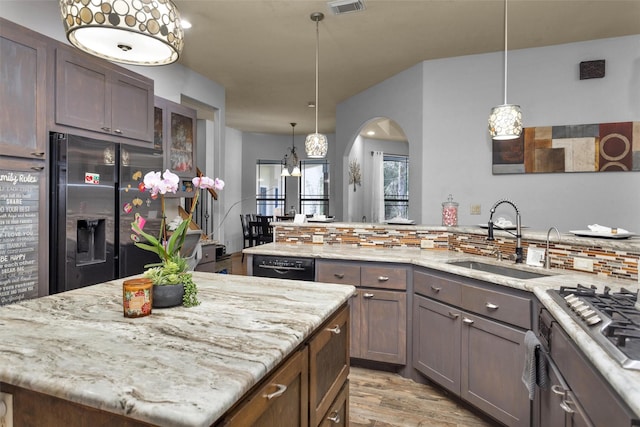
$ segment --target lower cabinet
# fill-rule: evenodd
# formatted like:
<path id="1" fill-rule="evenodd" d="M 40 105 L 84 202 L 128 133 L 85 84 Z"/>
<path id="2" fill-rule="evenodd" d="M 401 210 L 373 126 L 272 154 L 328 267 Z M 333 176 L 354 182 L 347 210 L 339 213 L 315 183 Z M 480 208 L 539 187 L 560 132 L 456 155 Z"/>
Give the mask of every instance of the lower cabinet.
<path id="1" fill-rule="evenodd" d="M 316 260 L 316 281 L 321 282 L 350 284 L 357 287 L 357 292 L 350 301 L 351 313 L 351 336 L 350 351 L 351 357 L 372 361 L 403 365 L 407 363 L 407 295 L 406 290 L 408 273 L 406 266 L 399 267 L 377 263 L 366 263 Z"/>
<path id="2" fill-rule="evenodd" d="M 300 349 L 290 356 L 276 371 L 271 374 L 243 399 L 234 410 L 215 425 L 245 427 L 249 426 L 262 427 L 307 427 L 348 425 L 348 389 L 349 357 L 349 310 L 346 306 L 341 309 L 316 332 Z"/>
<path id="3" fill-rule="evenodd" d="M 428 378 L 507 426 L 529 426 L 531 421 L 531 406 L 527 391 L 521 380 L 525 357 L 524 338 L 525 330 L 496 319 L 511 315 L 510 306 L 520 304 L 524 308 L 515 322 L 522 325 L 531 324 L 531 313 L 521 296 L 498 294 L 494 291 L 453 280 L 449 282 L 441 277 L 414 271 L 414 289 L 418 292 L 428 293 L 429 298 L 422 294 L 415 293 L 413 303 L 413 367 Z M 467 295 L 476 295 L 472 302 L 464 304 Z M 442 294 L 448 303 L 436 301 Z M 477 306 L 482 315 L 469 309 Z"/>

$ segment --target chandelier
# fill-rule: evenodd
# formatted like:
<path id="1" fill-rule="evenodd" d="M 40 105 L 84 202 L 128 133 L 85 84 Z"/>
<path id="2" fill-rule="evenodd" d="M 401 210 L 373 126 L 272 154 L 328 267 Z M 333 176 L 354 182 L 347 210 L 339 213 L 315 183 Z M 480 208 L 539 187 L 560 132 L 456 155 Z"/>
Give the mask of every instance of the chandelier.
<path id="1" fill-rule="evenodd" d="M 284 155 L 283 164 L 283 168 L 281 174 L 282 177 L 286 177 L 290 176 L 297 177 L 301 176 L 301 171 L 299 165 L 299 160 L 296 151 L 294 143 L 294 129 L 297 123 L 289 123 L 292 127 L 292 146 L 288 153 Z"/>

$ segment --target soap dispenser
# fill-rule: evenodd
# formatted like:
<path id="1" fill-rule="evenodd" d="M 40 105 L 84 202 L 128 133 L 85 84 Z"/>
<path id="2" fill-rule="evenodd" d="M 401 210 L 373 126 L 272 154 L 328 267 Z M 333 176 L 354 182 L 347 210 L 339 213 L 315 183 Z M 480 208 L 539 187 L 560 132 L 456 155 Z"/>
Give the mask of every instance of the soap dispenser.
<path id="1" fill-rule="evenodd" d="M 453 201 L 453 196 L 449 193 L 447 201 L 442 203 L 442 225 L 447 226 L 457 226 L 458 220 L 458 203 Z"/>

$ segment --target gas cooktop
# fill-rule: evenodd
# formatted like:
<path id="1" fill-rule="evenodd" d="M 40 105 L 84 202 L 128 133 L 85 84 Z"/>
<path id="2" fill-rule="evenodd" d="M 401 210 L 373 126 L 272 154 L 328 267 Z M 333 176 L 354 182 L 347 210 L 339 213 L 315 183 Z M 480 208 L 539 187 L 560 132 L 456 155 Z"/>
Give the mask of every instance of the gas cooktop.
<path id="1" fill-rule="evenodd" d="M 636 307 L 637 293 L 623 288 L 618 292 L 613 292 L 606 286 L 604 292 L 598 292 L 595 288 L 579 285 L 575 287 L 562 287 L 558 290 L 552 290 L 548 291 L 552 298 L 572 316 L 591 337 L 625 368 L 640 370 L 640 310 Z"/>

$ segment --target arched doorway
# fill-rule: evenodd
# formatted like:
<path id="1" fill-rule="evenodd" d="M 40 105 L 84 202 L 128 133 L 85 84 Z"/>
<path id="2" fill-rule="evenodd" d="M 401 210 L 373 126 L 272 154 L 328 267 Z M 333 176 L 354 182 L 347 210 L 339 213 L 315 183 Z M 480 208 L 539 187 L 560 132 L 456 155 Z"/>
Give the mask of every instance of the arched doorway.
<path id="1" fill-rule="evenodd" d="M 351 145 L 347 156 L 348 164 L 346 182 L 348 186 L 347 194 L 346 221 L 353 222 L 382 222 L 382 214 L 377 214 L 373 206 L 380 203 L 375 200 L 382 195 L 373 191 L 379 186 L 372 184 L 376 179 L 372 152 L 382 152 L 385 159 L 386 172 L 388 184 L 399 191 L 398 197 L 385 197 L 384 209 L 387 217 L 403 216 L 408 217 L 408 168 L 403 169 L 402 162 L 408 167 L 409 152 L 409 145 L 406 135 L 398 123 L 388 117 L 379 117 L 371 119 L 364 123 Z M 395 183 L 389 182 L 390 166 L 394 161 L 398 162 L 397 172 L 407 176 L 398 176 Z M 402 194 L 407 194 L 405 199 Z"/>

